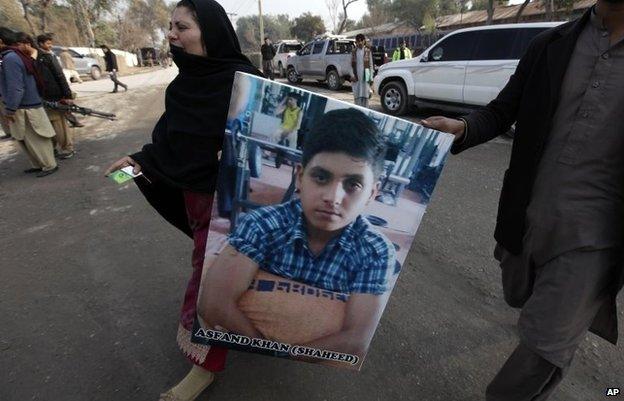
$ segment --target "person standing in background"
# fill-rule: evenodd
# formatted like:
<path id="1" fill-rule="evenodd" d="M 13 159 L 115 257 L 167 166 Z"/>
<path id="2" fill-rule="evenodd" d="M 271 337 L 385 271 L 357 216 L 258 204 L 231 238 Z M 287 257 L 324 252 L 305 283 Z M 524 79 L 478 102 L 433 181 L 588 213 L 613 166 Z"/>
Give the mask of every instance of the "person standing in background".
<path id="1" fill-rule="evenodd" d="M 4 27 L 0 27 L 0 55 L 6 47 L 13 44 L 13 40 L 14 32 L 9 29 Z M 3 131 L 5 138 L 11 138 L 8 122 L 4 115 L 4 103 L 0 94 L 0 125 Z M 0 57 L 0 69 L 2 61 Z"/>
<path id="2" fill-rule="evenodd" d="M 405 40 L 401 39 L 399 42 L 399 46 L 394 52 L 392 57 L 392 61 L 404 60 L 405 59 L 410 59 L 412 58 L 412 54 L 410 50 L 406 45 L 406 44 Z"/>
<path id="3" fill-rule="evenodd" d="M 114 88 L 112 93 L 118 93 L 118 86 L 122 86 L 124 88 L 124 92 L 128 90 L 128 86 L 117 79 L 118 66 L 116 56 L 107 45 L 102 45 L 100 46 L 104 53 L 104 57 L 106 65 L 106 71 L 109 72 L 110 77 L 114 84 Z"/>
<path id="4" fill-rule="evenodd" d="M 276 54 L 276 51 L 269 37 L 264 37 L 264 43 L 261 47 L 262 63 L 263 72 L 266 77 L 274 81 L 273 60 Z"/>
<path id="5" fill-rule="evenodd" d="M 32 167 L 23 172 L 28 173 L 38 173 L 36 177 L 44 177 L 58 171 L 58 166 L 54 157 L 52 139 L 56 134 L 43 108 L 42 101 L 40 94 L 44 92 L 44 84 L 41 75 L 36 66 L 36 61 L 31 57 L 35 54 L 34 41 L 30 36 L 22 32 L 16 34 L 14 45 L 5 48 L 2 54 L 2 67 L 0 71 L 0 91 L 5 107 L 5 117 L 8 121 L 11 135 L 18 143 L 31 162 Z"/>
<path id="6" fill-rule="evenodd" d="M 43 79 L 45 87 L 43 99 L 49 102 L 58 102 L 66 104 L 73 104 L 71 91 L 61 67 L 52 51 L 53 41 L 51 34 L 44 34 L 37 37 L 37 41 L 40 50 L 38 53 L 37 60 Z M 73 142 L 73 134 L 67 122 L 66 117 L 67 112 L 48 108 L 45 109 L 56 134 L 53 140 L 57 149 L 59 159 L 67 159 L 73 157 L 75 153 Z"/>
<path id="7" fill-rule="evenodd" d="M 369 99 L 371 95 L 371 85 L 373 78 L 372 70 L 373 62 L 372 53 L 369 47 L 366 46 L 366 37 L 362 34 L 358 34 L 356 37 L 356 46 L 352 51 L 351 63 L 352 67 L 352 75 L 351 79 L 355 105 L 366 107 L 368 107 Z"/>

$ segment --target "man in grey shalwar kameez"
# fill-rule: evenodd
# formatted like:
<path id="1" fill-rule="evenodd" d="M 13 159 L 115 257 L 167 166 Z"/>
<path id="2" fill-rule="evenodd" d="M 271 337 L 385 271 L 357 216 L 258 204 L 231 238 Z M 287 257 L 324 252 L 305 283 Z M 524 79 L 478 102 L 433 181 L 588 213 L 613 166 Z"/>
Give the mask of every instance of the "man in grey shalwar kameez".
<path id="1" fill-rule="evenodd" d="M 459 120 L 437 117 L 422 120 L 424 125 L 456 134 L 456 141 L 451 152 L 456 153 L 489 140 L 502 133 L 517 120 L 510 166 L 505 174 L 495 235 L 498 244 L 495 255 L 500 261 L 505 299 L 510 306 L 522 308 L 518 322 L 520 343 L 487 388 L 486 401 L 545 401 L 567 372 L 577 348 L 588 329 L 615 344 L 617 338 L 616 297 L 624 281 L 624 123 L 624 0 L 600 0 L 581 18 L 538 35 L 531 44 L 505 88 L 484 110 L 475 112 Z"/>
<path id="2" fill-rule="evenodd" d="M 371 49 L 366 46 L 366 40 L 364 34 L 358 34 L 356 37 L 356 45 L 352 52 L 352 68 L 353 72 L 351 80 L 351 83 L 354 96 L 354 103 L 359 106 L 368 107 L 369 100 L 371 92 L 372 74 L 373 61 Z"/>

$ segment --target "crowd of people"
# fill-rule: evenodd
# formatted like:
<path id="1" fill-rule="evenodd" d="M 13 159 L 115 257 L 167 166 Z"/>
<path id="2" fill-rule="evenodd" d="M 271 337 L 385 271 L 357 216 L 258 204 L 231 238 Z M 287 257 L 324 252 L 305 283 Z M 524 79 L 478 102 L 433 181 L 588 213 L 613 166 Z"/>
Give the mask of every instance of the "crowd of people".
<path id="1" fill-rule="evenodd" d="M 66 107 L 73 104 L 75 95 L 70 88 L 68 80 L 73 78 L 78 83 L 82 82 L 76 68 L 72 57 L 67 48 L 63 48 L 57 57 L 53 51 L 54 39 L 52 34 L 48 33 L 37 36 L 36 40 L 25 32 L 16 32 L 0 26 L 0 121 L 6 138 L 13 138 L 28 158 L 31 166 L 23 172 L 43 177 L 53 174 L 59 169 L 57 159 L 64 160 L 72 157 L 76 154 L 73 137 L 73 128 L 84 126 Z M 106 45 L 101 45 L 105 55 L 106 68 L 114 85 L 113 93 L 117 92 L 119 85 L 127 91 L 127 86 L 117 79 L 118 66 L 115 56 Z"/>

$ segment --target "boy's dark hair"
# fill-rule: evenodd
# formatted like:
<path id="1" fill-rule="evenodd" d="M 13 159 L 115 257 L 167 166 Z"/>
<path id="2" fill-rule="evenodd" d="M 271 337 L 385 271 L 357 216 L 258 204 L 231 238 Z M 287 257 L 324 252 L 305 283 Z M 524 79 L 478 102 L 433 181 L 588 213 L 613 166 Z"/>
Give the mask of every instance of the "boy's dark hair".
<path id="1" fill-rule="evenodd" d="M 16 43 L 28 44 L 35 48 L 35 44 L 33 38 L 28 34 L 24 32 L 17 32 L 15 36 L 15 43 Z"/>
<path id="2" fill-rule="evenodd" d="M 365 35 L 360 33 L 361 34 L 357 34 L 355 38 L 356 41 L 365 40 Z"/>
<path id="3" fill-rule="evenodd" d="M 286 95 L 286 99 L 291 98 L 292 98 L 296 101 L 297 105 L 298 106 L 299 106 L 300 98 L 298 94 L 293 92 Z"/>
<path id="4" fill-rule="evenodd" d="M 12 30 L 8 28 L 4 27 L 0 27 L 0 39 L 3 43 L 6 46 L 10 46 L 14 44 L 15 42 L 15 35 L 16 33 Z"/>
<path id="5" fill-rule="evenodd" d="M 386 147 L 376 123 L 361 111 L 354 109 L 341 109 L 331 111 L 325 114 L 318 120 L 310 131 L 305 137 L 303 148 L 302 163 L 304 167 L 310 162 L 315 155 L 323 152 L 338 153 L 344 153 L 354 158 L 362 159 L 369 163 L 377 180 L 383 169 Z"/>
<path id="6" fill-rule="evenodd" d="M 53 40 L 53 34 L 49 33 L 45 33 L 37 36 L 37 43 L 40 44 L 44 43 L 49 40 Z"/>

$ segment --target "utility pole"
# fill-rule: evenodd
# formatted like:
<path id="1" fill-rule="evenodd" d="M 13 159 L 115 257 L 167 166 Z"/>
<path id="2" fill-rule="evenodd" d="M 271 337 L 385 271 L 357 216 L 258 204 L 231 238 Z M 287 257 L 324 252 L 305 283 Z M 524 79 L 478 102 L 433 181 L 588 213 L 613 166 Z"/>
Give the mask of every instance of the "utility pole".
<path id="1" fill-rule="evenodd" d="M 264 27 L 262 9 L 262 0 L 258 0 L 259 12 L 259 21 L 260 41 L 260 45 L 262 45 L 264 41 Z"/>

